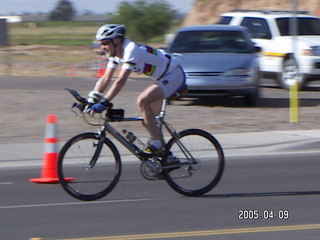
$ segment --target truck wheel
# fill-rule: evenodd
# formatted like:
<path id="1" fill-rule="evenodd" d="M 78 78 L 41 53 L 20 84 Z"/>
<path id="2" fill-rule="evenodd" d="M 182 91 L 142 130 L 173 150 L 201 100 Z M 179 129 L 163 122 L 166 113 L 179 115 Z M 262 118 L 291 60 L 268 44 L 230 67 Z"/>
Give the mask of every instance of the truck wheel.
<path id="1" fill-rule="evenodd" d="M 281 87 L 284 89 L 290 90 L 290 86 L 294 83 L 294 80 L 292 79 L 296 79 L 298 82 L 299 90 L 302 90 L 305 86 L 307 81 L 306 77 L 302 74 L 299 74 L 299 68 L 295 60 L 293 59 L 288 59 L 286 60 L 285 60 L 283 65 L 282 72 L 279 73 L 279 75 L 278 79 L 280 87 Z"/>

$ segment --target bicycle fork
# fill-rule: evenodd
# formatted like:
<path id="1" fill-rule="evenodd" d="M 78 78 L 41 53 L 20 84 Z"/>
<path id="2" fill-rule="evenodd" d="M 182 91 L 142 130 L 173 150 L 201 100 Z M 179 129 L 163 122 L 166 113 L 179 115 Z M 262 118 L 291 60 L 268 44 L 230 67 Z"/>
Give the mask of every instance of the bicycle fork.
<path id="1" fill-rule="evenodd" d="M 92 142 L 94 143 L 92 143 L 95 149 L 95 151 L 88 165 L 86 166 L 90 169 L 92 169 L 95 165 L 100 155 L 105 139 L 105 135 L 101 132 L 98 133 L 99 137 L 98 143 Z"/>

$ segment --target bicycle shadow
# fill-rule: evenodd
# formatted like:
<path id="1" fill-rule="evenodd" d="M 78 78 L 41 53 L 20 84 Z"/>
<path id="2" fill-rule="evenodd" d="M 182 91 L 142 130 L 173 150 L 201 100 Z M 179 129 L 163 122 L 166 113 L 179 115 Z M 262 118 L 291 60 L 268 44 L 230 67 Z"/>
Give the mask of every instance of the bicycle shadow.
<path id="1" fill-rule="evenodd" d="M 270 192 L 250 193 L 240 193 L 220 194 L 207 194 L 200 197 L 207 198 L 239 198 L 258 197 L 271 197 L 290 196 L 297 196 L 316 195 L 320 195 L 320 191 L 291 191 L 287 192 Z"/>
<path id="2" fill-rule="evenodd" d="M 177 105 L 190 106 L 192 105 L 208 107 L 220 107 L 243 108 L 287 108 L 291 106 L 289 101 L 290 95 L 289 91 L 283 89 L 276 85 L 271 82 L 264 82 L 260 88 L 260 97 L 255 104 L 251 106 L 247 104 L 243 97 L 234 97 L 222 94 L 214 96 L 197 98 L 183 98 L 177 101 L 173 101 L 172 104 Z M 319 84 L 315 85 L 309 84 L 311 85 L 306 86 L 303 90 L 299 91 L 299 107 L 312 107 L 319 106 L 320 104 L 319 98 L 310 98 L 308 93 L 319 92 L 320 88 Z M 273 89 L 273 94 L 269 97 L 264 97 L 264 91 L 269 91 Z"/>
<path id="3" fill-rule="evenodd" d="M 320 91 L 320 87 L 318 86 L 306 86 L 304 89 L 299 91 L 300 92 L 318 92 Z M 285 91 L 286 90 L 281 89 L 279 86 L 273 85 L 269 85 L 263 84 L 265 85 L 261 86 L 261 88 L 273 89 L 277 89 Z"/>
<path id="4" fill-rule="evenodd" d="M 218 97 L 213 97 L 206 99 L 185 99 L 178 102 L 172 103 L 175 105 L 190 106 L 194 106 L 194 105 L 198 106 L 209 107 L 218 107 L 241 108 L 271 108 L 275 109 L 277 108 L 281 109 L 282 108 L 286 108 L 290 107 L 289 99 L 283 98 L 266 98 L 262 97 L 258 99 L 256 104 L 254 106 L 250 106 L 246 105 L 245 100 L 241 98 L 224 96 Z M 319 99 L 315 99 L 299 98 L 299 107 L 315 107 L 320 105 Z"/>

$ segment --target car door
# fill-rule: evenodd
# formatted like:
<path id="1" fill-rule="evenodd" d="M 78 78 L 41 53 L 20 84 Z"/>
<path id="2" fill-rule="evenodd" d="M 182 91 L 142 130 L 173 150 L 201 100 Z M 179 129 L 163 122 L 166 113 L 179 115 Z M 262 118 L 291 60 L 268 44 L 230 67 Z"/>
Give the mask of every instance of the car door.
<path id="1" fill-rule="evenodd" d="M 244 17 L 240 25 L 248 28 L 253 40 L 256 44 L 256 45 L 261 47 L 262 49 L 259 60 L 260 64 L 260 70 L 264 72 L 278 72 L 281 65 L 282 57 L 283 59 L 284 54 L 280 53 L 276 42 L 277 34 L 271 31 L 270 25 L 271 23 L 267 21 L 267 19 L 256 17 Z"/>

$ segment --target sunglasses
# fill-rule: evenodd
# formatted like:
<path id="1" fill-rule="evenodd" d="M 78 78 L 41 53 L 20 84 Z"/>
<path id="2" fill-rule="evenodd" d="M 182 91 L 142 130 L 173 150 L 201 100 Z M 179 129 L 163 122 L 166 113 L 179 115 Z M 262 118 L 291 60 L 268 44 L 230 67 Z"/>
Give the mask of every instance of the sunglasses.
<path id="1" fill-rule="evenodd" d="M 101 45 L 108 45 L 113 41 L 109 39 L 105 39 L 107 40 L 102 40 L 101 43 Z"/>

